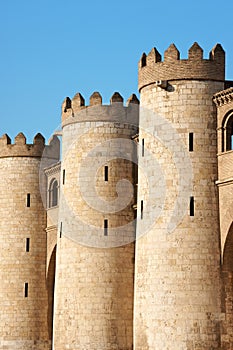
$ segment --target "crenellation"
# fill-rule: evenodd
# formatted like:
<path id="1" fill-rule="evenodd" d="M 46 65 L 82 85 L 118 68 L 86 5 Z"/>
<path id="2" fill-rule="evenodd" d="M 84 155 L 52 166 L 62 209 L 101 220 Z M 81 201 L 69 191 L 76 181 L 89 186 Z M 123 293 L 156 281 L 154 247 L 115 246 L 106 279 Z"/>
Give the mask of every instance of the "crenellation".
<path id="1" fill-rule="evenodd" d="M 16 145 L 25 145 L 26 143 L 26 138 L 25 136 L 21 131 L 15 138 L 14 140 Z"/>
<path id="2" fill-rule="evenodd" d="M 15 138 L 15 143 L 12 145 L 11 140 L 7 134 L 4 134 L 0 139 L 0 158 L 11 157 L 34 157 L 41 158 L 43 154 L 48 158 L 57 158 L 59 153 L 60 147 L 60 143 L 58 138 L 54 135 L 49 141 L 48 145 L 45 145 L 45 140 L 43 136 L 39 133 L 34 136 L 33 144 L 28 144 L 25 136 L 23 133 L 19 133 Z"/>
<path id="3" fill-rule="evenodd" d="M 0 348 L 8 350 L 29 350 L 33 349 L 44 350 L 51 350 L 51 338 L 49 334 L 49 325 L 47 315 L 48 306 L 47 287 L 45 278 L 46 250 L 46 236 L 44 230 L 46 226 L 46 214 L 41 200 L 39 182 L 40 155 L 42 150 L 41 145 L 27 145 L 25 136 L 21 133 L 15 137 L 15 144 L 6 144 L 4 148 L 0 144 L 0 167 L 1 171 L 0 200 L 1 235 L 0 242 L 1 249 L 0 268 L 1 285 L 0 289 L 1 311 L 5 316 L 1 318 L 0 327 Z M 25 246 L 26 238 L 30 238 L 30 251 L 26 252 Z M 25 282 L 29 283 L 28 288 L 29 297 L 25 298 L 24 290 Z M 31 195 L 31 207 L 26 207 L 27 194 Z"/>
<path id="4" fill-rule="evenodd" d="M 1 138 L 0 136 L 0 146 L 3 145 L 10 145 L 11 143 L 11 138 L 6 134 L 4 134 L 4 136 L 3 134 Z"/>
<path id="5" fill-rule="evenodd" d="M 146 60 L 146 64 L 148 65 L 152 65 L 154 63 L 161 62 L 161 55 L 155 47 L 154 47 L 147 56 Z"/>
<path id="6" fill-rule="evenodd" d="M 42 160 L 43 165 L 45 166 L 49 166 L 50 165 L 45 165 L 47 161 L 50 164 L 52 161 L 52 164 L 60 159 L 60 142 L 59 138 L 55 135 L 51 135 L 53 136 L 48 140 L 48 145 L 44 145 L 43 155 Z"/>
<path id="7" fill-rule="evenodd" d="M 81 94 L 79 93 L 77 93 L 72 99 L 71 106 L 72 112 L 75 113 L 80 110 L 84 108 L 85 108 L 85 100 Z"/>
<path id="8" fill-rule="evenodd" d="M 110 104 L 117 103 L 122 103 L 122 105 L 124 101 L 122 96 L 121 96 L 119 92 L 115 92 L 112 96 L 110 100 Z"/>
<path id="9" fill-rule="evenodd" d="M 72 108 L 71 103 L 72 103 L 70 98 L 68 97 L 66 97 L 62 104 L 62 113 L 64 112 L 66 113 L 68 109 L 71 109 Z"/>
<path id="10" fill-rule="evenodd" d="M 81 94 L 82 93 L 77 92 L 79 93 L 76 93 L 74 97 L 72 99 L 72 105 L 73 109 L 77 104 L 77 107 L 80 107 L 85 106 L 85 100 Z"/>
<path id="11" fill-rule="evenodd" d="M 33 144 L 27 144 L 26 142 L 26 138 L 23 133 L 19 133 L 15 138 L 15 143 L 13 144 L 9 143 L 10 141 L 9 137 L 7 135 L 3 135 L 1 138 L 0 146 L 0 158 L 7 157 L 41 157 L 45 146 L 43 142 L 38 142 L 40 138 L 40 137 L 36 136 Z"/>
<path id="12" fill-rule="evenodd" d="M 34 138 L 33 140 L 33 144 L 36 144 L 45 145 L 45 139 L 41 133 L 37 133 Z"/>
<path id="13" fill-rule="evenodd" d="M 140 101 L 134 93 L 125 102 L 119 92 L 114 92 L 108 105 L 103 104 L 101 94 L 96 91 L 89 97 L 89 105 L 85 105 L 84 97 L 78 92 L 73 98 L 66 97 L 62 104 L 62 130 L 56 131 L 46 144 L 43 136 L 38 132 L 30 145 L 21 131 L 15 138 L 13 145 L 7 133 L 0 137 L 0 168 L 1 172 L 0 193 L 0 295 L 0 348 L 8 350 L 64 350 L 101 350 L 119 349 L 123 350 L 208 349 L 232 350 L 233 328 L 233 134 L 233 81 L 225 81 L 225 53 L 220 44 L 215 45 L 207 59 L 203 59 L 203 50 L 196 41 L 188 50 L 188 58 L 182 59 L 174 43 L 165 51 L 163 60 L 157 49 L 153 47 L 147 56 L 144 52 L 138 64 Z M 28 283 L 28 295 L 25 295 L 25 283 Z M 62 156 L 60 160 L 60 139 Z"/>
<path id="14" fill-rule="evenodd" d="M 196 41 L 191 47 L 188 52 L 188 59 L 191 60 L 202 60 L 203 58 L 203 50 Z"/>
<path id="15" fill-rule="evenodd" d="M 171 44 L 168 49 L 164 52 L 164 62 L 175 61 L 180 60 L 180 53 L 176 46 L 173 44 Z"/>
<path id="16" fill-rule="evenodd" d="M 99 92 L 95 92 L 91 95 L 90 100 L 90 101 L 89 105 L 92 106 L 98 105 L 102 105 L 102 97 Z"/>
<path id="17" fill-rule="evenodd" d="M 210 60 L 214 60 L 220 64 L 225 66 L 225 52 L 220 44 L 216 44 L 210 52 L 209 56 Z"/>
<path id="18" fill-rule="evenodd" d="M 130 106 L 128 105 L 132 103 L 138 105 L 140 104 L 140 103 L 136 95 L 134 94 L 133 94 L 128 98 L 127 102 L 127 106 Z"/>
<path id="19" fill-rule="evenodd" d="M 142 68 L 146 66 L 147 64 L 147 55 L 144 53 L 143 53 L 140 59 L 139 64 L 139 68 Z"/>
<path id="20" fill-rule="evenodd" d="M 110 100 L 110 105 L 103 105 L 100 101 L 102 102 L 102 98 L 99 93 L 95 92 L 90 98 L 90 105 L 79 109 L 75 111 L 70 112 L 62 113 L 62 127 L 70 124 L 86 122 L 86 123 L 91 122 L 101 121 L 108 122 L 122 122 L 126 121 L 134 125 L 135 123 L 138 124 L 138 122 L 135 118 L 135 114 L 138 114 L 139 108 L 139 101 L 136 95 L 132 94 L 127 101 L 125 107 L 123 103 L 124 101 L 122 97 L 119 92 L 115 92 L 112 96 Z M 93 102 L 92 98 L 98 99 L 98 102 Z"/>
<path id="21" fill-rule="evenodd" d="M 215 45 L 210 54 L 210 59 L 203 59 L 203 49 L 195 42 L 189 50 L 189 55 L 188 59 L 180 59 L 180 53 L 174 44 L 171 44 L 164 54 L 164 60 L 155 62 L 151 59 L 149 60 L 145 53 L 139 61 L 138 80 L 139 91 L 146 86 L 162 80 L 168 81 L 172 81 L 180 79 L 191 80 L 200 80 L 223 81 L 225 80 L 225 52 L 220 44 Z"/>
<path id="22" fill-rule="evenodd" d="M 213 50 L 215 56 L 208 60 L 203 59 L 203 49 L 195 42 L 189 50 L 188 59 L 180 59 L 179 51 L 173 44 L 166 50 L 162 62 L 146 64 L 142 69 L 139 65 L 139 79 L 140 101 L 144 113 L 140 114 L 139 131 L 139 144 L 143 141 L 146 148 L 143 154 L 139 151 L 138 195 L 137 208 L 143 200 L 143 220 L 137 220 L 137 236 L 150 221 L 152 206 L 147 209 L 148 197 L 151 203 L 156 203 L 159 197 L 157 193 L 164 186 L 156 184 L 164 175 L 167 195 L 165 195 L 163 212 L 149 230 L 136 241 L 134 322 L 135 332 L 135 350 L 142 349 L 147 344 L 146 349 L 182 349 L 195 349 L 189 345 L 198 342 L 200 349 L 221 348 L 221 339 L 219 330 L 216 338 L 216 325 L 221 326 L 221 277 L 219 273 L 219 225 L 218 200 L 215 182 L 218 178 L 218 172 L 216 155 L 217 149 L 216 127 L 217 123 L 216 109 L 212 101 L 213 95 L 224 88 L 224 75 L 225 65 L 220 63 L 222 53 L 219 47 Z M 171 216 L 174 211 L 174 202 L 178 195 L 177 185 L 185 173 L 186 187 L 191 174 L 189 196 L 187 193 L 187 209 L 173 231 L 166 229 L 166 220 L 176 221 Z M 181 159 L 184 167 L 186 151 L 189 164 L 180 173 L 176 173 L 177 167 L 174 163 L 175 158 Z M 162 176 L 158 174 L 157 161 L 163 170 Z M 147 178 L 143 176 L 143 164 L 146 164 Z M 190 150 L 190 131 L 193 135 L 193 143 Z M 167 88 L 162 87 L 162 80 L 167 81 Z M 154 184 L 149 189 L 148 178 Z M 188 257 L 184 264 L 183 257 L 186 253 Z M 216 56 L 216 51 L 220 50 L 220 58 Z M 167 306 L 161 311 L 161 305 Z M 144 271 L 141 266 L 147 266 Z M 168 323 L 175 324 L 174 328 Z M 190 318 L 190 325 L 186 322 Z M 190 308 L 184 307 L 190 304 Z M 207 317 L 207 312 L 211 317 Z"/>
<path id="23" fill-rule="evenodd" d="M 130 197 L 130 202 L 120 210 L 107 212 L 99 207 L 97 197 L 103 205 L 112 207 L 112 202 L 116 201 L 116 192 L 117 184 L 124 180 L 134 184 L 133 173 L 134 164 L 126 157 L 133 156 L 136 149 L 130 137 L 138 131 L 138 99 L 133 93 L 128 101 L 128 107 L 123 106 L 123 97 L 116 91 L 111 98 L 110 105 L 101 105 L 99 92 L 90 97 L 90 105 L 78 111 L 72 116 L 63 122 L 63 138 L 61 171 L 65 170 L 65 182 L 61 187 L 61 196 L 59 210 L 59 220 L 62 224 L 62 235 L 58 237 L 57 253 L 60 258 L 56 266 L 56 271 L 54 329 L 54 349 L 68 348 L 79 339 L 79 349 L 100 349 L 107 350 L 116 346 L 120 349 L 131 350 L 133 345 L 133 285 L 134 229 L 132 204 L 136 201 Z M 73 320 L 73 327 L 69 326 L 70 315 L 74 313 L 75 306 L 77 318 Z M 80 183 L 89 188 L 84 195 Z M 84 174 L 77 175 L 85 163 Z M 90 189 L 95 178 L 95 191 Z M 71 293 L 67 294 L 67 284 Z M 68 324 L 64 332 L 64 324 Z M 76 301 L 71 302 L 73 296 Z M 65 299 L 69 301 L 64 305 Z"/>

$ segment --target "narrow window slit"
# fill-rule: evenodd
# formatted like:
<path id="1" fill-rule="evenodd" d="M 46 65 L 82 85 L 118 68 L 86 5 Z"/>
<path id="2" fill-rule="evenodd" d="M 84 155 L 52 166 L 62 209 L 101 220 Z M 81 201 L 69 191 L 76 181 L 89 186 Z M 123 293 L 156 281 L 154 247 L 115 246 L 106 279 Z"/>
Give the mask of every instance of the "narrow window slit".
<path id="1" fill-rule="evenodd" d="M 141 200 L 141 219 L 143 219 L 143 200 Z"/>
<path id="2" fill-rule="evenodd" d="M 105 166 L 104 169 L 104 177 L 105 181 L 108 181 L 108 166 Z"/>
<path id="3" fill-rule="evenodd" d="M 24 285 L 24 297 L 27 298 L 28 296 L 28 285 L 27 281 Z"/>
<path id="4" fill-rule="evenodd" d="M 142 157 L 144 157 L 144 139 L 142 139 Z"/>
<path id="5" fill-rule="evenodd" d="M 28 193 L 27 196 L 27 207 L 30 207 L 31 201 L 30 197 L 30 193 Z"/>
<path id="6" fill-rule="evenodd" d="M 65 169 L 63 169 L 63 173 L 62 182 L 64 186 L 65 183 Z"/>
<path id="7" fill-rule="evenodd" d="M 108 221 L 106 218 L 104 221 L 104 236 L 108 236 Z"/>
<path id="8" fill-rule="evenodd" d="M 189 151 L 192 152 L 193 150 L 193 133 L 189 133 Z"/>
<path id="9" fill-rule="evenodd" d="M 30 248 L 30 238 L 26 238 L 26 252 L 29 252 Z"/>
<path id="10" fill-rule="evenodd" d="M 62 221 L 60 224 L 60 239 L 62 236 Z"/>
<path id="11" fill-rule="evenodd" d="M 190 216 L 194 216 L 194 198 L 192 195 L 190 198 Z"/>

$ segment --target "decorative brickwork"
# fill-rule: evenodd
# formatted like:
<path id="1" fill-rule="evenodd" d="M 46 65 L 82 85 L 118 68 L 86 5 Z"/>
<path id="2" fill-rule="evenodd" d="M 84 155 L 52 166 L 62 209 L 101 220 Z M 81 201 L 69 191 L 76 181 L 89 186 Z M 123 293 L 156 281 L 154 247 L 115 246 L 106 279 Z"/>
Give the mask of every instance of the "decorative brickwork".
<path id="1" fill-rule="evenodd" d="M 221 107 L 222 105 L 227 104 L 233 101 L 233 89 L 232 87 L 217 93 L 217 94 L 214 95 L 213 99 L 217 107 Z"/>
<path id="2" fill-rule="evenodd" d="M 155 48 L 146 56 L 144 53 L 139 63 L 139 72 L 138 81 L 139 91 L 146 86 L 155 83 L 156 81 L 165 80 L 169 81 L 176 80 L 207 80 L 224 81 L 225 77 L 225 53 L 220 44 L 218 44 L 212 49 L 209 55 L 209 59 L 203 59 L 203 51 L 197 43 L 195 43 L 190 49 L 188 59 L 180 59 L 180 54 L 175 45 L 173 44 L 164 52 L 164 61 L 161 63 L 161 56 Z"/>

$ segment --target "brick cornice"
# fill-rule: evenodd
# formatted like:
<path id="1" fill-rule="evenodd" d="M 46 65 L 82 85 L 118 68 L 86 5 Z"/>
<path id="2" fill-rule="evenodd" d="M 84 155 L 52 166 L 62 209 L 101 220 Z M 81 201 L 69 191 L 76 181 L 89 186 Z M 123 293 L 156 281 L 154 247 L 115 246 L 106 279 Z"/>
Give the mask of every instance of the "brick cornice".
<path id="1" fill-rule="evenodd" d="M 217 107 L 220 107 L 229 103 L 233 102 L 233 89 L 232 87 L 217 93 L 213 96 L 213 100 Z"/>

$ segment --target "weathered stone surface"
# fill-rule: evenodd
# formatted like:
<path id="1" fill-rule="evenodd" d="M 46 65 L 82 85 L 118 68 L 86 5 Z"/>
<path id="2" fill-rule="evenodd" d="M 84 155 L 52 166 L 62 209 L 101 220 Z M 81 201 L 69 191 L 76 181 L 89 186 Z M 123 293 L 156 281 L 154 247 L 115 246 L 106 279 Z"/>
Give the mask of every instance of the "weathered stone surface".
<path id="1" fill-rule="evenodd" d="M 225 54 L 219 43 L 212 49 L 208 59 L 203 59 L 203 49 L 195 42 L 189 50 L 188 59 L 180 59 L 180 54 L 174 43 L 164 52 L 164 60 L 154 47 L 148 55 L 143 54 L 139 63 L 140 108 L 136 95 L 132 94 L 125 104 L 120 93 L 114 93 L 110 100 L 110 105 L 103 105 L 101 95 L 96 91 L 90 98 L 90 105 L 86 107 L 84 98 L 78 92 L 71 100 L 68 96 L 62 104 L 62 159 L 59 163 L 60 144 L 57 136 L 53 136 L 47 147 L 41 134 L 36 135 L 32 144 L 28 144 L 23 132 L 17 135 L 13 144 L 7 133 L 0 138 L 0 280 L 0 350 L 51 350 L 53 333 L 53 350 L 155 350 L 188 350 L 233 349 L 233 165 L 232 135 L 233 131 L 233 83 L 225 80 Z M 28 283 L 28 296 L 25 298 L 25 283 Z"/>

